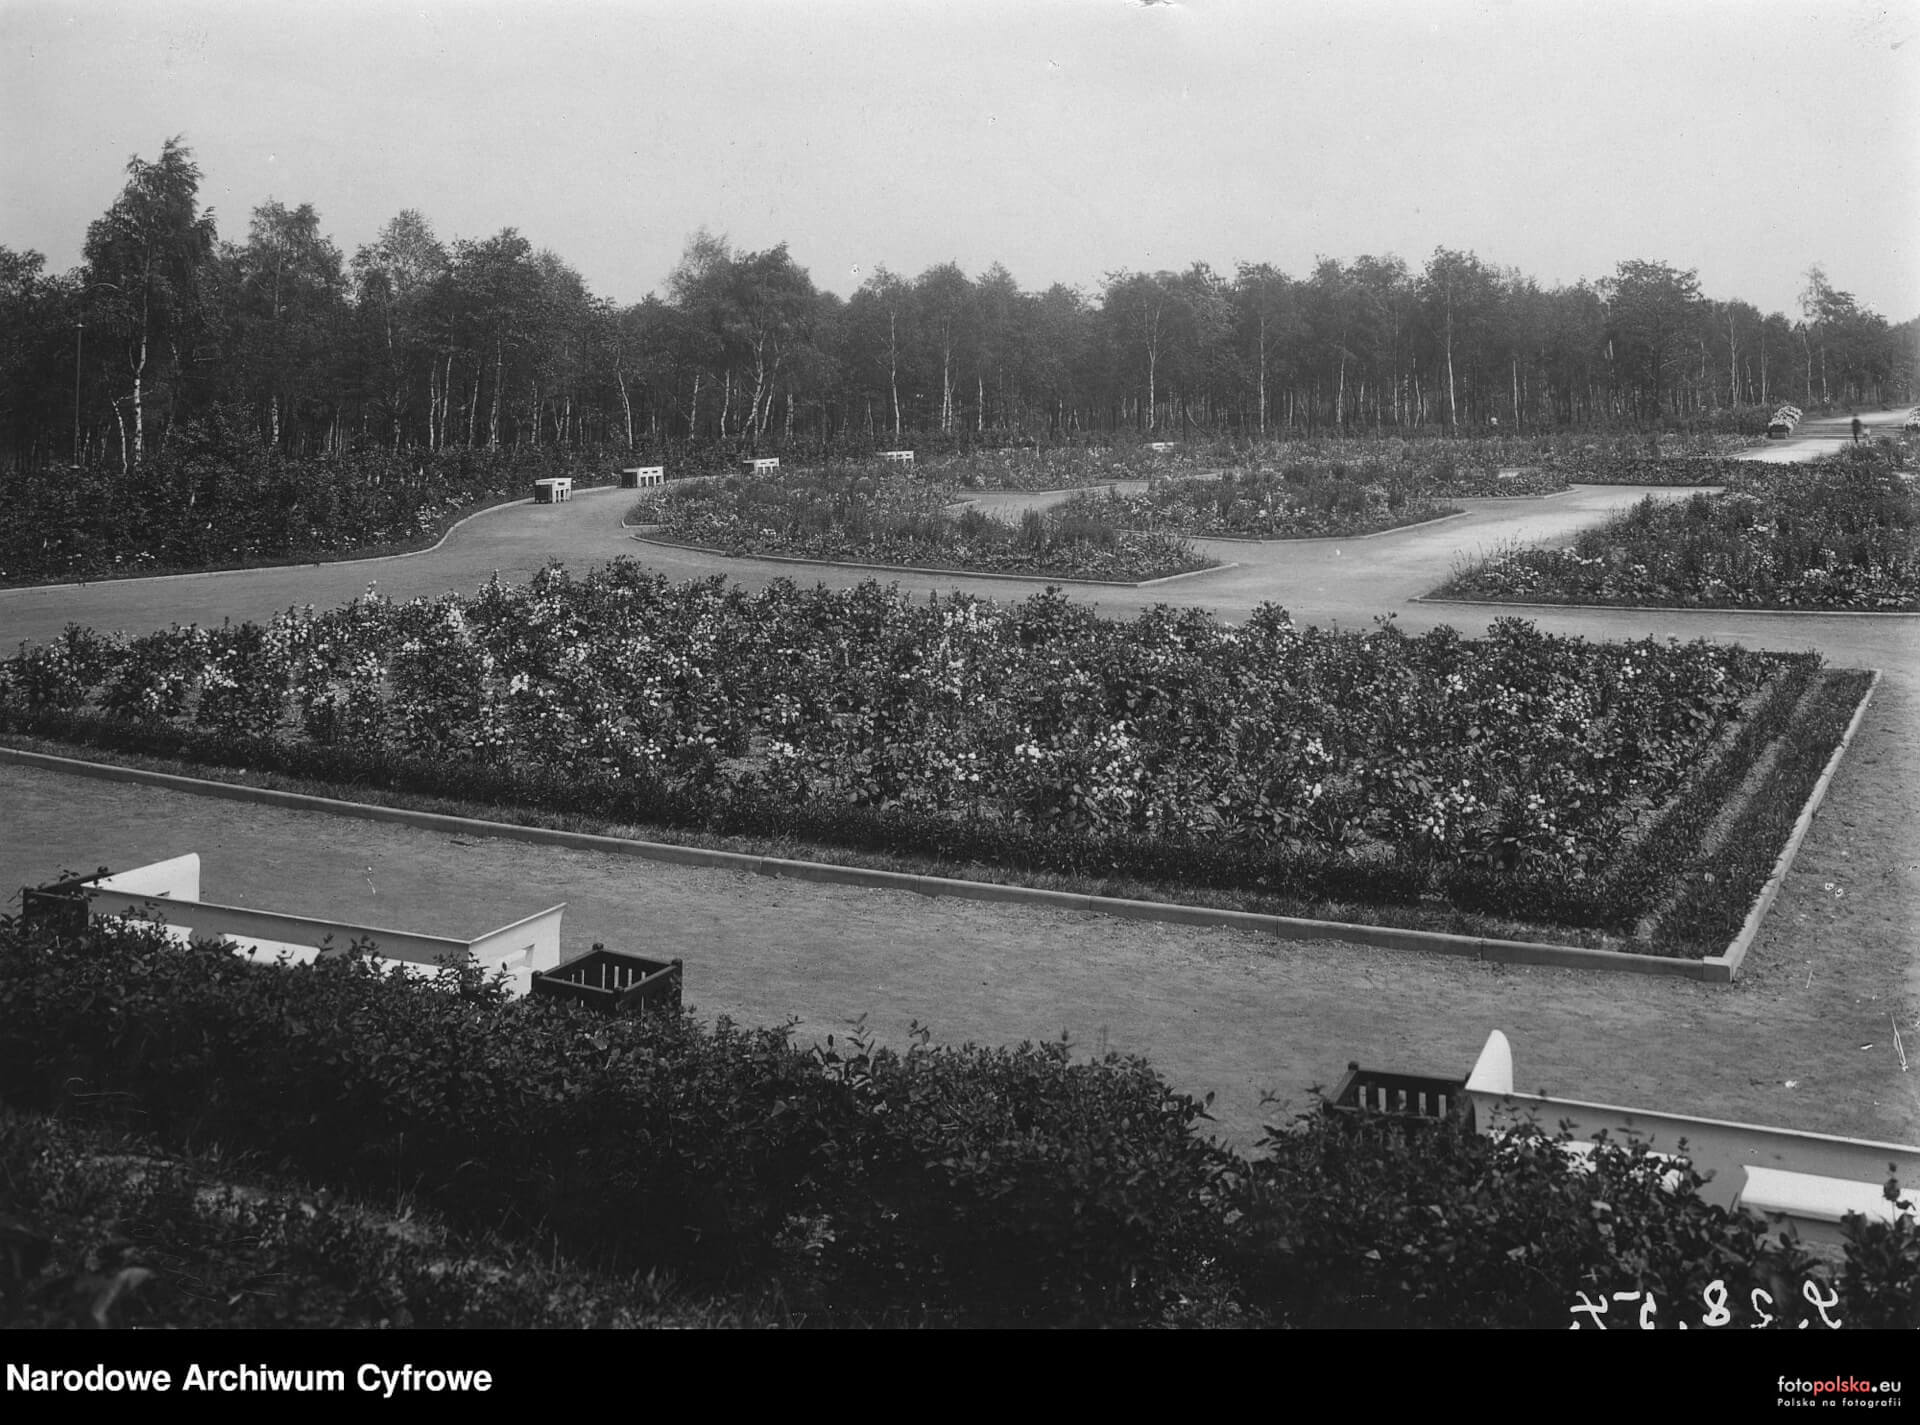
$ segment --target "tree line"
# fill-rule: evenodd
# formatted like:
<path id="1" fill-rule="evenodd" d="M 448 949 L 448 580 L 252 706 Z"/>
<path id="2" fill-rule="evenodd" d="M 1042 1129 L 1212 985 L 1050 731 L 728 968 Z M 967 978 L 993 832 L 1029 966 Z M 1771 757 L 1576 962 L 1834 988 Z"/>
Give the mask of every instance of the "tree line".
<path id="1" fill-rule="evenodd" d="M 1808 407 L 1911 402 L 1920 391 L 1920 317 L 1894 326 L 1810 267 L 1796 316 L 1703 296 L 1695 272 L 1636 258 L 1602 279 L 1552 288 L 1466 252 L 1440 248 L 1417 272 L 1397 257 L 1321 258 L 1305 277 L 1249 261 L 1224 274 L 1199 261 L 1183 271 L 1109 272 L 1094 292 L 1063 284 L 1028 292 L 998 262 L 974 278 L 947 262 L 911 278 L 878 267 L 850 299 L 817 288 L 783 245 L 748 253 L 703 230 L 690 239 L 661 291 L 627 307 L 592 294 L 578 272 L 510 227 L 489 238 L 442 241 L 418 211 L 403 211 L 347 260 L 309 205 L 256 207 L 243 242 L 220 239 L 191 151 L 176 137 L 151 161 L 133 158 L 121 196 L 87 231 L 80 267 L 55 276 L 41 254 L 0 248 L 0 461 L 18 471 L 72 462 L 135 469 L 185 421 L 237 414 L 269 448 L 295 457 L 363 448 L 436 450 L 517 447 L 658 452 L 711 442 L 736 448 L 1093 438 L 1121 430 L 1173 436 L 1648 426 L 1789 401 Z"/>

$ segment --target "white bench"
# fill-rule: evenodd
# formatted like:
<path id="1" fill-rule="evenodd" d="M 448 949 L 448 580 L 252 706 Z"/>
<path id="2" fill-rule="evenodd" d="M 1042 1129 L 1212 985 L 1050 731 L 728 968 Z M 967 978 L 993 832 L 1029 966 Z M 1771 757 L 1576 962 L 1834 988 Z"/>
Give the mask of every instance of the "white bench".
<path id="1" fill-rule="evenodd" d="M 1673 1192 L 1679 1187 L 1683 1172 L 1692 1166 L 1691 1159 L 1684 1156 L 1650 1151 L 1647 1157 L 1658 1163 L 1667 1165 L 1667 1171 L 1661 1176 L 1661 1187 L 1668 1192 Z M 1594 1171 L 1593 1156 L 1597 1149 L 1595 1141 L 1573 1140 L 1561 1144 L 1562 1151 L 1575 1171 L 1583 1176 Z M 1614 1143 L 1615 1147 L 1626 1148 L 1626 1143 Z"/>
<path id="2" fill-rule="evenodd" d="M 283 957 L 295 963 L 310 963 L 324 955 L 345 953 L 355 942 L 370 942 L 378 959 L 392 961 L 414 977 L 431 978 L 443 962 L 462 963 L 470 957 L 487 976 L 503 970 L 513 994 L 527 995 L 533 974 L 553 969 L 559 964 L 559 935 L 564 903 L 472 939 L 431 935 L 200 901 L 200 856 L 191 853 L 122 873 L 83 881 L 74 888 L 87 900 L 91 912 L 111 920 L 164 922 L 169 936 L 185 945 L 196 939 L 226 939 L 238 954 L 256 963 L 271 963 Z"/>
<path id="3" fill-rule="evenodd" d="M 913 450 L 892 450 L 878 452 L 878 456 L 882 460 L 898 464 L 914 464 L 915 454 Z"/>
<path id="4" fill-rule="evenodd" d="M 628 468 L 622 471 L 622 488 L 643 488 L 663 485 L 665 481 L 663 465 Z"/>
<path id="5" fill-rule="evenodd" d="M 1883 1184 L 1749 1165 L 1745 1167 L 1746 1181 L 1734 1204 L 1781 1224 L 1791 1225 L 1803 1241 L 1832 1247 L 1845 1241 L 1840 1227 L 1845 1217 L 1853 1213 L 1891 1226 L 1900 1216 L 1915 1219 L 1915 1205 L 1911 1195 L 1903 1197 L 1905 1208 L 1886 1198 Z"/>
<path id="6" fill-rule="evenodd" d="M 1147 448 L 1151 451 L 1157 453 L 1167 453 L 1173 451 L 1176 447 L 1176 442 L 1149 442 Z"/>
<path id="7" fill-rule="evenodd" d="M 573 483 L 571 477 L 551 477 L 534 481 L 535 493 L 534 498 L 536 503 L 547 504 L 570 500 Z"/>
<path id="8" fill-rule="evenodd" d="M 1466 1083 L 1479 1131 L 1490 1134 L 1528 1119 L 1544 1125 L 1568 1124 L 1581 1140 L 1568 1150 L 1586 1157 L 1602 1129 L 1611 1140 L 1624 1142 L 1629 1136 L 1684 1148 L 1684 1157 L 1706 1181 L 1699 1191 L 1705 1200 L 1726 1208 L 1742 1202 L 1756 1213 L 1822 1201 L 1843 1204 L 1830 1218 L 1793 1216 L 1807 1241 L 1839 1242 L 1838 1217 L 1851 1210 L 1885 1214 L 1891 1208 L 1880 1195 L 1888 1163 L 1906 1181 L 1920 1155 L 1920 1146 L 1869 1141 L 1789 1129 L 1583 1101 L 1538 1093 L 1516 1093 L 1512 1049 L 1504 1033 L 1492 1030 Z M 1787 1164 L 1791 1169 L 1755 1164 Z"/>
<path id="9" fill-rule="evenodd" d="M 775 457 L 756 457 L 743 459 L 741 463 L 744 470 L 750 473 L 761 473 L 779 469 L 779 459 Z"/>

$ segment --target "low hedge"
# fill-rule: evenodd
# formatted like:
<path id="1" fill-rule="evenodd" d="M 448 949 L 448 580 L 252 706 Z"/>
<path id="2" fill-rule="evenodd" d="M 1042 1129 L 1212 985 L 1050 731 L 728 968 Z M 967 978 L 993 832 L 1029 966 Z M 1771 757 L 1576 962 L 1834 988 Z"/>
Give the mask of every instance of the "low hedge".
<path id="1" fill-rule="evenodd" d="M 1750 799 L 1717 849 L 1688 875 L 1680 901 L 1662 918 L 1656 933 L 1660 945 L 1725 944 L 1740 930 L 1807 802 L 1873 680 L 1869 671 L 1833 673 L 1815 693 L 1807 715 L 1797 720 L 1795 736 L 1781 741 L 1778 758 L 1761 789 Z"/>
<path id="2" fill-rule="evenodd" d="M 173 1154 L 210 1142 L 286 1164 L 308 1188 L 415 1206 L 510 1264 L 559 1252 L 596 1277 L 558 1266 L 503 1283 L 483 1265 L 429 1270 L 449 1238 L 385 1249 L 376 1219 L 320 1204 L 300 1227 L 272 1193 L 237 1219 L 262 1227 L 262 1251 L 302 1254 L 319 1285 L 289 1320 L 609 1325 L 647 1296 L 632 1274 L 658 1271 L 750 1303 L 777 1289 L 791 1319 L 821 1323 L 999 1325 L 1568 1326 L 1582 1294 L 1654 1293 L 1658 1325 L 1765 1289 L 1786 1328 L 1815 1317 L 1803 1281 L 1846 1326 L 1913 1325 L 1920 1233 L 1855 1223 L 1840 1267 L 1819 1264 L 1751 1218 L 1703 1202 L 1698 1177 L 1632 1147 L 1606 1144 L 1581 1168 L 1541 1133 L 1485 1138 L 1459 1122 L 1393 1126 L 1316 1114 L 1270 1134 L 1251 1158 L 1200 1138 L 1205 1106 L 1170 1089 L 1138 1058 L 1075 1063 L 1069 1045 L 933 1048 L 921 1029 L 903 1053 L 854 1038 L 803 1051 L 783 1031 L 701 1026 L 683 1014 L 609 1020 L 548 1001 L 508 1001 L 469 971 L 428 984 L 382 975 L 352 952 L 305 967 L 254 967 L 213 945 L 182 948 L 155 931 L 95 926 L 68 938 L 0 920 L 0 1107 L 110 1130 L 136 1124 L 152 1150 Z M 132 1202 L 133 1242 L 65 1243 L 51 1264 L 15 1255 L 32 1291 L 153 1261 L 155 1246 L 178 1259 L 194 1232 L 212 1232 L 214 1257 L 238 1251 L 186 1197 L 193 1177 L 141 1161 L 136 1184 L 115 1184 L 98 1158 L 79 1168 L 71 1129 L 0 1118 L 0 1164 L 30 1157 L 42 1167 L 0 1171 L 0 1211 L 37 1213 L 75 1200 Z M 175 1297 L 183 1325 L 210 1317 Z M 81 1239 L 102 1220 L 82 1210 Z"/>
<path id="3" fill-rule="evenodd" d="M 778 1281 L 798 1307 L 847 1310 L 939 1299 L 954 1322 L 1133 1321 L 1148 1315 L 1209 1224 L 1202 1207 L 1221 1156 L 1188 1131 L 1203 1112 L 1136 1060 L 1074 1066 L 1062 1046 L 877 1053 L 864 1043 L 804 1051 L 781 1030 L 704 1027 L 685 1015 L 606 1020 L 564 1003 L 504 1000 L 500 990 L 450 970 L 436 986 L 383 976 L 366 957 L 348 953 L 307 968 L 255 968 L 213 945 L 184 950 L 158 932 L 96 928 L 66 939 L 0 923 L 0 1096 L 16 1110 L 80 1112 L 142 1130 L 167 1147 L 217 1142 L 266 1155 L 308 1178 L 362 1195 L 400 1185 L 455 1230 L 556 1247 L 596 1271 L 662 1271 L 701 1289 L 760 1290 Z"/>

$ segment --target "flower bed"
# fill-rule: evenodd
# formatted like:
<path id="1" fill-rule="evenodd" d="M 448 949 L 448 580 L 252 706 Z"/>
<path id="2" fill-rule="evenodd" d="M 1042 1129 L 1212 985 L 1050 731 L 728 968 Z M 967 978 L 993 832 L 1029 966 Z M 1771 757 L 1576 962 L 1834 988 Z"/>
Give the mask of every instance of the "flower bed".
<path id="1" fill-rule="evenodd" d="M 551 568 L 521 589 L 491 582 L 473 598 L 397 604 L 369 597 L 328 613 L 283 614 L 270 625 L 165 631 L 127 640 L 78 630 L 0 664 L 0 727 L 275 771 L 736 835 L 775 836 L 967 863 L 1312 898 L 1349 905 L 1454 909 L 1629 934 L 1660 886 L 1611 868 L 1724 729 L 1797 697 L 1814 676 L 1815 658 L 1693 644 L 1585 644 L 1508 619 L 1477 643 L 1443 629 L 1419 638 L 1300 629 L 1270 606 L 1237 628 L 1197 611 L 1153 610 L 1130 622 L 1106 621 L 1054 591 L 1013 605 L 955 595 L 919 603 L 870 583 L 848 593 L 778 584 L 752 595 L 714 580 L 674 586 L 624 560 L 579 580 Z M 1685 846 L 1664 851 L 1653 880 L 1683 870 Z M 1714 953 L 1704 941 L 1672 953 Z"/>
<path id="2" fill-rule="evenodd" d="M 1342 468 L 1322 472 L 1295 467 L 1286 474 L 1228 472 L 1215 479 L 1181 479 L 1157 482 L 1141 495 L 1110 491 L 1077 493 L 1059 508 L 1064 516 L 1162 534 L 1269 539 L 1360 536 L 1458 513 L 1458 509 L 1399 482 L 1357 479 Z"/>
<path id="3" fill-rule="evenodd" d="M 65 470 L 43 476 L 0 478 L 0 586 L 301 562 L 390 553 L 427 546 L 460 516 L 499 502 L 527 498 L 535 478 L 567 477 L 584 487 L 618 478 L 588 456 L 546 450 L 357 451 L 330 457 L 286 457 L 216 420 L 187 427 L 167 447 L 129 475 L 106 469 Z"/>
<path id="4" fill-rule="evenodd" d="M 1455 575 L 1437 596 L 1524 602 L 1821 610 L 1920 611 L 1920 509 L 1911 486 L 1893 472 L 1894 452 L 1862 446 L 1818 465 L 1746 467 L 1730 478 L 1727 493 L 1664 503 L 1650 497 L 1614 520 L 1581 534 L 1569 548 L 1514 548 Z"/>
<path id="5" fill-rule="evenodd" d="M 1179 443 L 1170 451 L 1156 451 L 1147 445 L 1028 447 L 918 455 L 918 470 L 927 479 L 964 488 L 1053 489 L 1099 486 L 1121 481 L 1282 472 L 1303 479 L 1354 478 L 1435 496 L 1543 495 L 1567 488 L 1568 480 L 1602 479 L 1627 484 L 1629 471 L 1645 468 L 1656 472 L 1650 483 L 1686 483 L 1678 466 L 1661 474 L 1657 468 L 1669 461 L 1721 460 L 1756 443 L 1750 435 L 1671 433 L 1656 435 L 1613 436 L 1555 433 L 1531 436 L 1298 438 L 1287 440 L 1210 440 Z M 1521 471 L 1519 481 L 1498 478 L 1506 471 Z"/>
<path id="6" fill-rule="evenodd" d="M 976 570 L 986 572 L 1133 582 L 1188 572 L 1217 564 L 1179 540 L 1163 534 L 1124 530 L 1080 512 L 1029 511 L 1017 526 L 968 510 L 953 516 L 947 508 L 955 497 L 953 489 L 898 475 L 856 473 L 844 468 L 708 481 L 668 489 L 654 506 L 662 538 L 739 555 L 776 555 L 849 563 Z"/>
<path id="7" fill-rule="evenodd" d="M 1053 490 L 1092 486 L 1120 480 L 1142 480 L 1182 463 L 1192 464 L 1192 455 L 1166 456 L 1141 445 L 1101 447 L 1069 445 L 1061 446 L 1024 446 L 917 456 L 917 468 L 922 478 L 932 483 L 964 489 Z"/>
<path id="8" fill-rule="evenodd" d="M 1753 462 L 1722 456 L 1660 456 L 1615 454 L 1560 458 L 1556 470 L 1568 483 L 1667 486 L 1718 486 L 1753 474 Z"/>

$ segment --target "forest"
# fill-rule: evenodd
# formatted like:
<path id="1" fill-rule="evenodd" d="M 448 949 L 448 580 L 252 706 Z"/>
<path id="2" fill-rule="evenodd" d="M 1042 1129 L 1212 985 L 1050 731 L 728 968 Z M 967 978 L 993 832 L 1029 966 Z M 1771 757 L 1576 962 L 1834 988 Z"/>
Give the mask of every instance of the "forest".
<path id="1" fill-rule="evenodd" d="M 349 258 L 325 233 L 312 205 L 261 204 L 238 242 L 219 235 L 191 149 L 176 137 L 153 160 L 131 159 L 121 195 L 87 230 L 80 266 L 51 274 L 41 253 L 0 248 L 0 469 L 21 476 L 67 465 L 133 472 L 188 424 L 216 419 L 290 459 L 373 450 L 682 451 L 916 445 L 924 449 L 1195 434 L 1234 438 L 1712 426 L 1736 412 L 1791 400 L 1809 408 L 1913 402 L 1920 394 L 1920 318 L 1893 325 L 1810 266 L 1795 315 L 1704 296 L 1696 273 L 1650 259 L 1623 259 L 1611 275 L 1553 288 L 1467 252 L 1440 248 L 1417 271 L 1397 256 L 1323 257 L 1298 277 L 1267 263 L 1105 274 L 1095 286 L 1027 290 L 999 263 L 972 277 L 950 262 L 909 277 L 878 266 L 850 299 L 817 287 L 785 247 L 743 252 L 702 228 L 657 291 L 628 307 L 595 295 L 567 261 L 508 228 L 488 238 L 442 240 L 420 211 L 401 211 Z"/>

